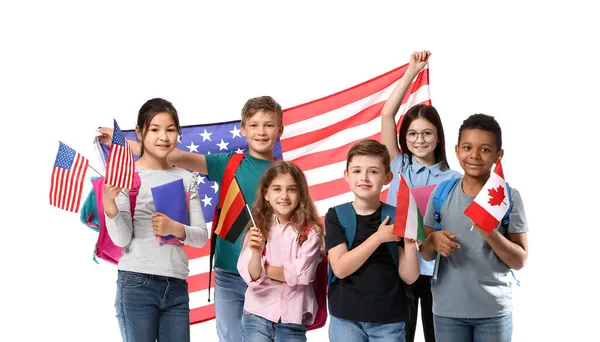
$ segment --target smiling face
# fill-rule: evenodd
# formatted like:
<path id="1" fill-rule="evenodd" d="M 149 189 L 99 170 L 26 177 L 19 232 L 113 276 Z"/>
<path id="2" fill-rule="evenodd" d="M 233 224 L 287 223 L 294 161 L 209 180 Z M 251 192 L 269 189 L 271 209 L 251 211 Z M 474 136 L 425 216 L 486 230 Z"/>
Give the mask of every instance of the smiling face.
<path id="1" fill-rule="evenodd" d="M 275 177 L 268 187 L 264 196 L 265 200 L 269 203 L 274 213 L 282 224 L 289 222 L 292 215 L 299 203 L 299 192 L 298 185 L 290 173 L 285 173 Z"/>
<path id="2" fill-rule="evenodd" d="M 138 137 L 142 142 L 143 146 L 144 155 L 158 160 L 166 160 L 167 155 L 176 148 L 178 133 L 177 126 L 175 121 L 170 113 L 162 112 L 153 116 L 147 128 L 143 133 L 139 127 L 135 129 Z"/>
<path id="3" fill-rule="evenodd" d="M 436 127 L 429 121 L 424 118 L 420 117 L 411 122 L 405 137 L 407 146 L 410 152 L 419 160 L 427 160 L 426 164 L 422 162 L 420 163 L 426 165 L 435 163 L 435 157 L 434 153 L 439 141 Z"/>
<path id="4" fill-rule="evenodd" d="M 348 164 L 347 170 L 344 171 L 344 176 L 349 185 L 351 190 L 357 198 L 368 200 L 379 196 L 384 185 L 389 183 L 393 176 L 391 172 L 386 170 L 382 157 L 371 155 L 357 155 L 352 158 Z"/>
<path id="5" fill-rule="evenodd" d="M 240 128 L 241 134 L 247 138 L 249 153 L 255 157 L 263 159 L 267 159 L 272 158 L 274 148 L 277 138 L 279 138 L 283 132 L 283 130 L 275 114 L 269 111 L 260 110 L 246 120 Z"/>
<path id="6" fill-rule="evenodd" d="M 487 180 L 494 164 L 503 156 L 503 150 L 497 148 L 496 138 L 495 133 L 479 129 L 465 129 L 461 132 L 459 142 L 456 146 L 456 154 L 460 164 L 465 173 L 465 177 Z"/>

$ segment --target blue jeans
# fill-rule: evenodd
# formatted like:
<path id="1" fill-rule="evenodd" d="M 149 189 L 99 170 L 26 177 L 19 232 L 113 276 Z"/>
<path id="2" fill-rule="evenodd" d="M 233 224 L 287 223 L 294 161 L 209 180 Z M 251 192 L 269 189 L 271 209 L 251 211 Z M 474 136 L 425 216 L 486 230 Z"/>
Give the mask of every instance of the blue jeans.
<path id="1" fill-rule="evenodd" d="M 118 271 L 117 294 L 115 304 L 116 311 L 122 337 L 124 342 L 171 341 L 190 341 L 190 330 L 188 285 L 186 280 L 169 277 L 161 276 L 125 271 Z"/>
<path id="2" fill-rule="evenodd" d="M 457 341 L 472 342 L 510 342 L 512 333 L 512 313 L 504 316 L 498 317 L 474 319 L 464 318 L 453 318 L 434 315 L 434 322 L 436 342 L 452 342 Z"/>
<path id="3" fill-rule="evenodd" d="M 256 315 L 244 311 L 242 319 L 243 342 L 289 342 L 305 342 L 307 329 L 303 324 L 275 323 Z"/>
<path id="4" fill-rule="evenodd" d="M 335 317 L 330 315 L 329 328 L 329 337 L 331 342 L 366 342 L 370 341 L 385 342 L 405 342 L 404 322 L 392 323 L 372 323 L 347 320 Z"/>
<path id="5" fill-rule="evenodd" d="M 220 342 L 240 342 L 242 339 L 242 326 L 241 322 L 247 285 L 240 275 L 216 269 L 215 272 L 215 284 L 214 288 L 216 324 L 217 334 Z"/>

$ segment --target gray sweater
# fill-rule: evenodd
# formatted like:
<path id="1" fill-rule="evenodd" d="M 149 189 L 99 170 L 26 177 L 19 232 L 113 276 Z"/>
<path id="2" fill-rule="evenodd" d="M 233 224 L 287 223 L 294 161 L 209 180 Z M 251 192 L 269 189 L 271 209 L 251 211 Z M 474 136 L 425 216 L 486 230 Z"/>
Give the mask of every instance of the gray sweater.
<path id="1" fill-rule="evenodd" d="M 201 247 L 205 245 L 208 239 L 208 233 L 197 191 L 196 175 L 178 167 L 167 170 L 155 170 L 136 168 L 141 180 L 141 184 L 136 201 L 135 211 L 132 224 L 128 190 L 124 189 L 116 198 L 116 202 L 119 212 L 113 219 L 109 219 L 105 214 L 108 233 L 114 243 L 119 246 L 123 247 L 123 252 L 118 264 L 119 270 L 166 276 L 182 279 L 186 279 L 189 273 L 187 255 L 182 247 L 170 244 L 160 244 L 152 230 L 151 220 L 152 214 L 156 212 L 151 192 L 151 188 L 174 181 L 178 179 L 183 179 L 186 190 L 190 192 L 189 215 L 190 226 L 185 225 L 186 239 L 182 243 L 197 247 Z"/>

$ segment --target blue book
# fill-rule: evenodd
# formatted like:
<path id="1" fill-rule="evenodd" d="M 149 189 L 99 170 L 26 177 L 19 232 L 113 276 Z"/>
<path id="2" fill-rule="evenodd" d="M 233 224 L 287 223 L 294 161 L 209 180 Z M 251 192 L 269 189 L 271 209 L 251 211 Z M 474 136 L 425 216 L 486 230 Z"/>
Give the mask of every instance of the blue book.
<path id="1" fill-rule="evenodd" d="M 189 225 L 189 218 L 187 206 L 187 199 L 183 179 L 179 179 L 156 187 L 151 188 L 154 203 L 157 212 L 163 213 L 173 220 L 185 225 Z M 165 242 L 174 238 L 176 238 L 172 235 L 161 237 L 159 236 L 159 242 Z"/>

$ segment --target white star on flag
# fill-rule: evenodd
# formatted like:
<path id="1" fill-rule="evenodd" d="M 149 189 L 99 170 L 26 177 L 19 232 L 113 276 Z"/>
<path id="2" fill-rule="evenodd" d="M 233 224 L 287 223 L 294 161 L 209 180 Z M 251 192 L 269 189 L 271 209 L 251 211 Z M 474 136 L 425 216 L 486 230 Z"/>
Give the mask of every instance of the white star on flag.
<path id="1" fill-rule="evenodd" d="M 244 153 L 244 149 L 238 148 L 235 152 L 235 153 L 242 154 Z"/>
<path id="2" fill-rule="evenodd" d="M 203 140 L 201 141 L 205 141 L 207 140 L 212 141 L 210 137 L 213 134 L 206 131 L 208 130 L 204 129 L 204 132 L 199 134 L 201 137 L 202 135 Z"/>
<path id="3" fill-rule="evenodd" d="M 205 194 L 203 199 L 200 201 L 204 202 L 204 207 L 208 206 L 208 205 L 212 206 L 211 199 L 212 201 L 212 197 L 209 197 Z"/>
<path id="4" fill-rule="evenodd" d="M 218 193 L 219 186 L 217 182 L 213 182 L 215 183 L 210 187 L 214 189 L 216 195 L 217 191 Z"/>
<path id="5" fill-rule="evenodd" d="M 205 184 L 205 181 L 204 180 L 206 177 L 199 175 L 198 174 L 197 183 L 197 184 L 201 184 L 199 183 Z"/>
<path id="6" fill-rule="evenodd" d="M 194 143 L 192 140 L 191 145 L 187 146 L 186 146 L 189 150 L 191 152 L 196 152 L 196 153 L 198 152 L 197 147 L 198 149 L 199 145 L 194 145 Z"/>
<path id="7" fill-rule="evenodd" d="M 224 142 L 222 138 L 221 141 L 219 144 L 215 144 L 220 147 L 219 151 L 224 150 L 222 149 L 228 150 L 227 145 L 229 145 L 229 143 L 228 142 Z"/>
<path id="8" fill-rule="evenodd" d="M 234 127 L 232 131 L 228 131 L 231 133 L 232 133 L 232 139 L 236 137 L 236 136 L 241 138 L 240 130 L 234 125 Z"/>

